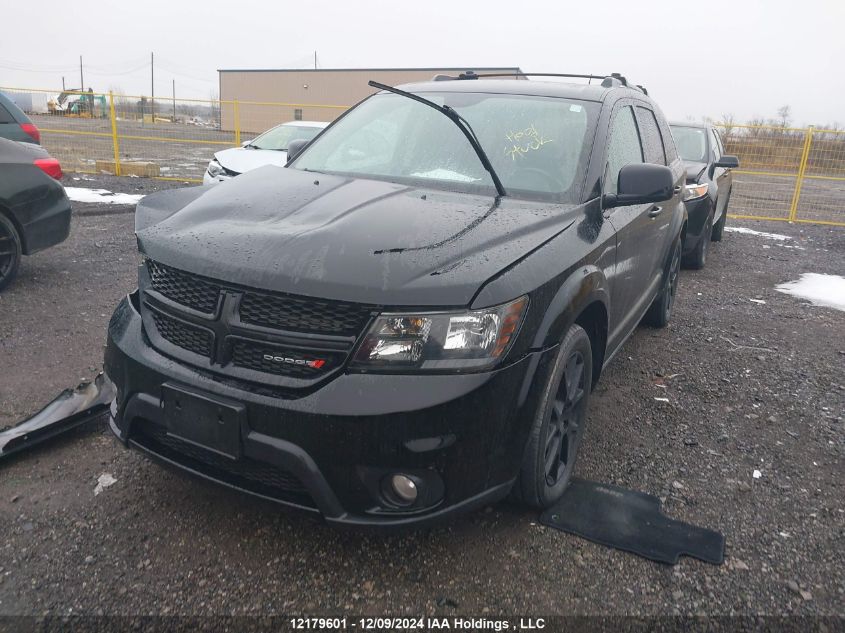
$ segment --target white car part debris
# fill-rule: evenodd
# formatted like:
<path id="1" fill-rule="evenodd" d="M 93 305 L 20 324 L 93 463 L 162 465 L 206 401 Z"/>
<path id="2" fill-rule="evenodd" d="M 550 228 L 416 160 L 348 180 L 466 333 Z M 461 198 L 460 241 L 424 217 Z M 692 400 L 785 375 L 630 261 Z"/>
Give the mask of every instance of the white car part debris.
<path id="1" fill-rule="evenodd" d="M 845 312 L 845 277 L 837 275 L 812 273 L 803 273 L 799 279 L 777 285 L 774 290 L 810 301 L 813 305 L 829 307 Z"/>
<path id="2" fill-rule="evenodd" d="M 760 479 L 762 475 L 761 471 L 755 469 L 752 474 L 752 477 L 755 479 Z"/>
<path id="3" fill-rule="evenodd" d="M 103 473 L 98 477 L 97 484 L 94 490 L 94 495 L 97 496 L 105 489 L 113 485 L 118 480 L 110 473 Z"/>

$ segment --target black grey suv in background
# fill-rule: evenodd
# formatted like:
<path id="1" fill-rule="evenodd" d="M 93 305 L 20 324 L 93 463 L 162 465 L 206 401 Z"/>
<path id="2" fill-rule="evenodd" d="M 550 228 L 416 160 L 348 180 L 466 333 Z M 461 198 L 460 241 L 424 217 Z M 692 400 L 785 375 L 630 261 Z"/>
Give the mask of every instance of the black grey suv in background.
<path id="1" fill-rule="evenodd" d="M 664 116 L 646 93 L 619 76 L 598 77 L 595 85 L 486 79 L 467 73 L 460 78 L 382 89 L 344 114 L 310 144 L 291 142 L 287 168 L 262 167 L 220 186 L 164 191 L 145 197 L 136 208 L 136 236 L 144 260 L 139 270 L 139 288 L 121 301 L 109 324 L 105 369 L 118 390 L 110 426 L 120 440 L 165 463 L 246 492 L 323 515 L 330 522 L 358 525 L 417 525 L 498 500 L 509 494 L 533 507 L 546 508 L 559 499 L 571 478 L 593 384 L 642 319 L 658 327 L 668 323 L 676 293 L 686 215 L 681 197 L 685 173 Z"/>
<path id="2" fill-rule="evenodd" d="M 0 290 L 7 286 L 16 275 L 23 255 L 29 255 L 64 241 L 69 234 L 71 215 L 71 205 L 61 184 L 62 172 L 59 162 L 39 146 L 27 143 L 20 143 L 0 138 Z"/>
<path id="3" fill-rule="evenodd" d="M 40 132 L 36 126 L 22 110 L 4 93 L 0 92 L 0 138 L 4 138 L 16 141 L 36 144 L 40 144 Z"/>
<path id="4" fill-rule="evenodd" d="M 684 265 L 699 270 L 705 265 L 710 241 L 721 241 L 726 219 L 732 184 L 732 175 L 730 170 L 739 166 L 738 157 L 725 154 L 720 136 L 710 124 L 672 123 L 671 128 L 679 154 L 684 161 L 687 175 L 684 199 L 689 218 L 688 228 L 684 245 Z"/>

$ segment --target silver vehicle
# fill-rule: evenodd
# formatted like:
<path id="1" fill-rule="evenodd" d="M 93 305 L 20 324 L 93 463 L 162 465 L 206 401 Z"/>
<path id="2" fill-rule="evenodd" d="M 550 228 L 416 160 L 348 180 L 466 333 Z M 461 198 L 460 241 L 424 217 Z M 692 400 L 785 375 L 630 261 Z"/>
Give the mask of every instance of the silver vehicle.
<path id="1" fill-rule="evenodd" d="M 296 140 L 311 140 L 329 123 L 314 121 L 291 121 L 274 127 L 252 140 L 246 142 L 240 147 L 226 149 L 216 153 L 209 164 L 203 179 L 204 184 L 212 184 L 224 181 L 247 171 L 267 165 L 285 166 L 287 159 L 287 147 L 290 142 Z"/>

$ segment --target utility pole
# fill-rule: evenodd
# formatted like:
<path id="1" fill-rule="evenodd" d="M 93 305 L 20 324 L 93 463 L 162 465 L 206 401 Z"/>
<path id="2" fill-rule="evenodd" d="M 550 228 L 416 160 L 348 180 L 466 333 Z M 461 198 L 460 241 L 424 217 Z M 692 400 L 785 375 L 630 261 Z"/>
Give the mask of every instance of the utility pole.
<path id="1" fill-rule="evenodd" d="M 172 85 L 173 105 L 173 121 L 175 124 L 176 120 L 176 108 L 175 87 L 175 77 L 172 81 Z"/>
<path id="2" fill-rule="evenodd" d="M 154 53 L 151 52 L 151 112 L 152 124 L 155 124 L 155 111 L 154 88 Z"/>
<path id="3" fill-rule="evenodd" d="M 314 68 L 316 71 L 317 67 L 317 51 L 315 51 L 314 54 Z"/>
<path id="4" fill-rule="evenodd" d="M 65 85 L 65 78 L 66 77 L 62 76 L 62 81 L 63 93 L 66 90 Z"/>
<path id="5" fill-rule="evenodd" d="M 82 55 L 80 55 L 80 86 L 79 90 L 82 91 L 84 90 L 83 66 L 83 64 Z"/>

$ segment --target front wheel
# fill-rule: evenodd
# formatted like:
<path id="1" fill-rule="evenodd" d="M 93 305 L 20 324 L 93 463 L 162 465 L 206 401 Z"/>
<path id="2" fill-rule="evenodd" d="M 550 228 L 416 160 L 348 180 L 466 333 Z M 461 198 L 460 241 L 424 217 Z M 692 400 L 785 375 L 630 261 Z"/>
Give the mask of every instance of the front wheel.
<path id="1" fill-rule="evenodd" d="M 701 236 L 696 246 L 692 252 L 683 257 L 683 263 L 686 267 L 698 270 L 703 269 L 706 263 L 708 251 L 708 247 L 711 240 L 711 235 L 713 231 L 713 217 L 709 214 L 702 231 Z"/>
<path id="2" fill-rule="evenodd" d="M 517 500 L 529 506 L 539 509 L 548 508 L 560 499 L 571 479 L 577 453 L 584 430 L 592 381 L 592 362 L 591 343 L 589 337 L 583 328 L 576 324 L 570 327 L 560 346 L 554 366 L 544 388 L 543 396 L 531 429 L 521 469 L 511 494 Z"/>
<path id="3" fill-rule="evenodd" d="M 724 228 L 725 228 L 728 211 L 728 206 L 730 202 L 730 196 L 731 192 L 729 189 L 721 217 L 712 227 L 711 241 L 718 242 L 722 240 Z"/>
<path id="4" fill-rule="evenodd" d="M 681 256 L 681 241 L 680 236 L 676 241 L 673 249 L 669 267 L 664 277 L 661 289 L 646 313 L 644 319 L 645 323 L 654 327 L 662 328 L 668 326 L 678 288 Z"/>

